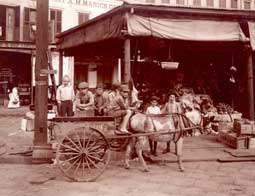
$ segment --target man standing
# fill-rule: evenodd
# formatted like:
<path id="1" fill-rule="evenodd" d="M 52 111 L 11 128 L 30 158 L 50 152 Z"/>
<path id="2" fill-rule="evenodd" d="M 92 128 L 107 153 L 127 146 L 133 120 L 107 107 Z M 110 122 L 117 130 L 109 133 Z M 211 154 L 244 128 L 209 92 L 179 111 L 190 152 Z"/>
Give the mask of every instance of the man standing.
<path id="1" fill-rule="evenodd" d="M 75 98 L 75 96 L 73 88 L 70 83 L 70 79 L 68 75 L 65 75 L 63 78 L 63 80 L 62 85 L 59 86 L 57 90 L 56 96 L 57 104 L 58 102 L 59 115 L 64 117 L 65 116 L 72 116 L 74 115 L 73 110 L 73 102 Z"/>

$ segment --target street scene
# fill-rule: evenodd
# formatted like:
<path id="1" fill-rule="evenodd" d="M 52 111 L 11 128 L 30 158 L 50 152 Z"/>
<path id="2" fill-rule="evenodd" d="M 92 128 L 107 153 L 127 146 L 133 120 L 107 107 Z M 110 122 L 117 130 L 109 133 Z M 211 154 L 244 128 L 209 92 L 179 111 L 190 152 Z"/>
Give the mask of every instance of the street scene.
<path id="1" fill-rule="evenodd" d="M 82 0 L 0 0 L 0 169 L 2 176 L 0 183 L 0 195 L 15 196 L 82 195 L 165 196 L 215 195 L 238 196 L 255 196 L 255 120 L 254 116 L 255 18 L 255 0 Z"/>

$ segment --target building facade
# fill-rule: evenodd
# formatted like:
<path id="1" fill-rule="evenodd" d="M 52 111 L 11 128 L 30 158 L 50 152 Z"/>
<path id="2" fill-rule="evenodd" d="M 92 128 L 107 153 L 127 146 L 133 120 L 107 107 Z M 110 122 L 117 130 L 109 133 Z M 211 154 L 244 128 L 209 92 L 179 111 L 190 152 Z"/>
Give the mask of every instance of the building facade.
<path id="1" fill-rule="evenodd" d="M 7 94 L 12 87 L 18 86 L 20 90 L 20 95 L 25 104 L 30 103 L 32 96 L 34 81 L 35 49 L 36 17 L 36 0 L 0 0 L 0 100 L 0 104 L 3 104 L 3 100 L 7 98 Z M 121 4 L 122 2 L 115 0 L 49 0 L 49 50 L 51 51 L 52 63 L 54 69 L 58 70 L 59 66 L 59 53 L 55 51 L 56 34 L 78 25 L 107 11 Z M 64 58 L 62 60 L 64 65 L 63 67 L 62 74 L 69 74 L 73 78 L 74 68 L 74 58 Z M 57 85 L 60 77 L 57 71 L 56 78 Z"/>

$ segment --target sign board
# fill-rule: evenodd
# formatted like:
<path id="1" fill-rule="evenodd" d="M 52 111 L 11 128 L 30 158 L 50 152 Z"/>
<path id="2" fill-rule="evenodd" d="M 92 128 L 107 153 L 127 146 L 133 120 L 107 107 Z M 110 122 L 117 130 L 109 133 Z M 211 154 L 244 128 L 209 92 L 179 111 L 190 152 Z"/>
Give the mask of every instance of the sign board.
<path id="1" fill-rule="evenodd" d="M 52 74 L 56 74 L 57 72 L 57 70 L 51 70 L 45 69 L 41 69 L 40 72 L 40 76 L 45 75 Z"/>

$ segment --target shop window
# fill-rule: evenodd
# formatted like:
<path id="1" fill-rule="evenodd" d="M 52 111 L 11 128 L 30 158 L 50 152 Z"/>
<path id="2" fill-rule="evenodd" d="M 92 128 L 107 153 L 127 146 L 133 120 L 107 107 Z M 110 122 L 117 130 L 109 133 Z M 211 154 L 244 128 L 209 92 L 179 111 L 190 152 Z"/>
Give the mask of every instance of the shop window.
<path id="1" fill-rule="evenodd" d="M 244 9 L 251 9 L 251 1 L 249 0 L 244 0 Z"/>
<path id="2" fill-rule="evenodd" d="M 209 7 L 213 7 L 214 5 L 214 0 L 207 0 L 207 6 Z"/>
<path id="3" fill-rule="evenodd" d="M 219 7 L 222 8 L 226 8 L 226 0 L 219 0 Z"/>
<path id="4" fill-rule="evenodd" d="M 193 5 L 196 6 L 201 6 L 201 0 L 193 0 Z"/>
<path id="5" fill-rule="evenodd" d="M 78 23 L 79 25 L 89 20 L 89 14 L 87 13 L 78 13 Z"/>
<path id="6" fill-rule="evenodd" d="M 170 0 L 161 0 L 161 3 L 166 4 L 170 4 Z"/>
<path id="7" fill-rule="evenodd" d="M 231 0 L 231 8 L 238 8 L 238 5 L 237 0 Z"/>
<path id="8" fill-rule="evenodd" d="M 149 3 L 154 4 L 155 2 L 155 0 L 146 0 L 146 3 Z"/>
<path id="9" fill-rule="evenodd" d="M 28 8 L 24 8 L 24 25 L 23 30 L 24 38 L 22 38 L 26 41 L 30 41 L 34 40 L 34 34 L 33 30 L 35 30 L 34 28 L 36 24 L 36 10 L 34 9 Z"/>
<path id="10" fill-rule="evenodd" d="M 50 12 L 50 20 L 54 22 L 54 26 L 55 30 L 56 33 L 60 33 L 62 30 L 62 11 L 60 10 L 51 9 Z"/>
<path id="11" fill-rule="evenodd" d="M 176 4 L 180 5 L 184 5 L 184 0 L 176 0 Z"/>

